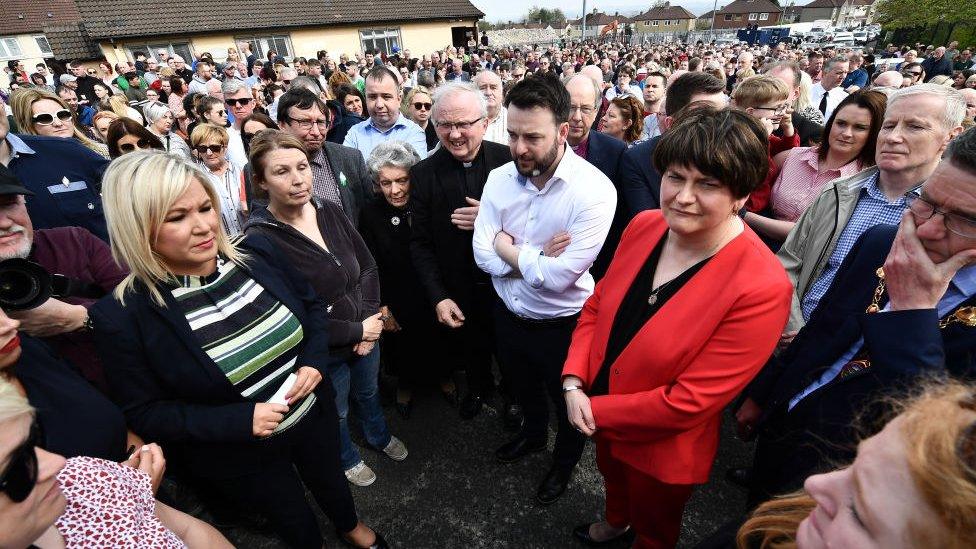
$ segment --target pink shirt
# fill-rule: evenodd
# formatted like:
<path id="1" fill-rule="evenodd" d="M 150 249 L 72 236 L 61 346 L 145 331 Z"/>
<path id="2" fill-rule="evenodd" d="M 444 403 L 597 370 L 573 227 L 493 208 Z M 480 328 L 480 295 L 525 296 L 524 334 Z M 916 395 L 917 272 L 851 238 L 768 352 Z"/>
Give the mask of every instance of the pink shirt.
<path id="1" fill-rule="evenodd" d="M 817 197 L 827 184 L 836 179 L 849 176 L 859 172 L 862 168 L 860 160 L 856 159 L 837 169 L 819 171 L 818 148 L 814 147 L 800 147 L 791 149 L 773 186 L 771 200 L 774 217 L 779 220 L 795 222 L 803 212 Z"/>

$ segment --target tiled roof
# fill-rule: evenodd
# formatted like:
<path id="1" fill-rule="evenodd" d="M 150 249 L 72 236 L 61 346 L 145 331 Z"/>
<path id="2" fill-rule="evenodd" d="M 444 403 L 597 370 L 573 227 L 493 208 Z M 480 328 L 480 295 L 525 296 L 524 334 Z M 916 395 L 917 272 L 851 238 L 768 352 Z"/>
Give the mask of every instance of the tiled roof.
<path id="1" fill-rule="evenodd" d="M 586 22 L 588 26 L 604 26 L 616 21 L 620 23 L 626 23 L 630 21 L 628 17 L 621 15 L 610 15 L 600 12 L 595 11 L 586 15 Z M 572 24 L 581 24 L 581 19 L 571 21 Z"/>
<path id="2" fill-rule="evenodd" d="M 84 26 L 77 23 L 73 25 L 50 26 L 42 29 L 55 56 L 61 59 L 84 60 L 102 58 L 102 53 L 96 42 L 89 37 L 85 31 Z"/>
<path id="3" fill-rule="evenodd" d="M 838 8 L 842 6 L 845 2 L 845 0 L 813 0 L 813 1 L 801 7 L 804 8 Z"/>
<path id="4" fill-rule="evenodd" d="M 763 13 L 779 13 L 784 10 L 769 0 L 735 0 L 735 1 L 719 10 L 717 14 L 724 14 Z"/>
<path id="5" fill-rule="evenodd" d="M 44 27 L 52 25 L 62 25 L 76 23 L 80 20 L 79 12 L 74 0 L 3 0 L 0 10 L 0 35 L 10 35 L 40 32 Z"/>
<path id="6" fill-rule="evenodd" d="M 116 38 L 159 35 L 307 26 L 418 20 L 467 18 L 480 18 L 485 15 L 467 0 L 398 0 L 394 2 L 371 0 L 284 0 L 269 3 L 265 0 L 153 0 L 151 10 L 144 4 L 127 0 L 76 0 L 88 31 L 92 38 Z"/>
<path id="7" fill-rule="evenodd" d="M 688 10 L 680 6 L 672 6 L 668 5 L 650 9 L 639 15 L 633 17 L 632 21 L 661 20 L 688 19 L 694 19 L 697 17 Z"/>

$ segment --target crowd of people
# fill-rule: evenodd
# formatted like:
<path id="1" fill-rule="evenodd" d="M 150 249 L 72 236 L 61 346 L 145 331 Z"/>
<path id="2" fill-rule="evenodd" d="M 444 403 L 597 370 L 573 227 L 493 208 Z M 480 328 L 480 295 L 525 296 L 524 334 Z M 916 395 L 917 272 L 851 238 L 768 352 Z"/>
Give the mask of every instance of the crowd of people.
<path id="1" fill-rule="evenodd" d="M 419 387 L 432 386 L 468 421 L 493 406 L 512 437 L 494 451 L 499 463 L 514 464 L 555 444 L 531 497 L 543 506 L 560 500 L 590 439 L 607 492 L 604 519 L 551 535 L 553 545 L 628 543 L 637 548 L 674 547 L 691 490 L 709 479 L 725 410 L 731 408 L 742 440 L 756 440 L 753 464 L 727 474 L 748 490 L 748 505 L 700 547 L 973 547 L 976 543 L 976 83 L 970 51 L 957 45 L 852 49 L 706 44 L 626 44 L 587 41 L 518 48 L 446 48 L 414 57 L 409 50 L 259 59 L 246 43 L 188 60 L 166 51 L 136 52 L 131 62 L 38 66 L 30 76 L 17 60 L 6 67 L 13 85 L 0 102 L 0 280 L 0 349 L 0 546 L 224 547 L 231 544 L 180 495 L 192 491 L 221 523 L 263 521 L 289 547 L 318 548 L 326 542 L 306 491 L 350 547 L 388 547 L 380 525 L 361 522 L 351 488 L 380 482 L 361 446 L 397 463 L 412 457 L 385 417 L 378 387 L 381 369 L 396 378 L 395 413 L 409 421 Z M 19 295 L 24 276 L 43 292 Z"/>

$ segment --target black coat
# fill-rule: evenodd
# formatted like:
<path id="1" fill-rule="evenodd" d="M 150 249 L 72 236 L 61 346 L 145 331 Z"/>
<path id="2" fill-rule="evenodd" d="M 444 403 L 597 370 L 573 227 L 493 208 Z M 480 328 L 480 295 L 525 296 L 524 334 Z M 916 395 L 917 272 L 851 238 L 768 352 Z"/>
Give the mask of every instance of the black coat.
<path id="1" fill-rule="evenodd" d="M 612 223 L 604 244 L 590 269 L 591 273 L 595 280 L 600 280 L 607 270 L 615 252 L 621 236 L 630 219 L 625 201 L 622 198 L 622 182 L 620 170 L 621 160 L 628 148 L 626 143 L 608 135 L 592 130 L 589 134 L 589 140 L 586 160 L 600 170 L 612 183 L 616 189 L 618 198 Z"/>
<path id="2" fill-rule="evenodd" d="M 104 297 L 89 310 L 95 329 L 96 346 L 103 362 L 113 398 L 125 414 L 129 428 L 146 440 L 160 443 L 166 448 L 168 457 L 201 477 L 226 478 L 259 472 L 281 445 L 289 443 L 312 412 L 284 434 L 267 439 L 256 439 L 252 430 L 255 403 L 244 398 L 197 342 L 185 317 L 172 294 L 162 288 L 166 307 L 158 305 L 143 286 L 126 294 L 124 306 L 112 296 Z M 326 379 L 326 366 L 329 359 L 326 303 L 317 299 L 310 285 L 292 269 L 285 268 L 275 250 L 253 248 L 246 251 L 249 257 L 244 270 L 297 317 L 304 330 L 296 364 L 317 368 Z M 314 390 L 320 399 L 334 399 L 331 383 L 323 382 Z"/>
<path id="3" fill-rule="evenodd" d="M 864 312 L 871 302 L 878 280 L 876 269 L 883 264 L 896 234 L 898 226 L 880 225 L 868 230 L 850 251 L 830 288 L 792 344 L 782 353 L 769 361 L 745 393 L 764 409 L 758 427 L 760 436 L 757 447 L 752 503 L 771 495 L 798 489 L 807 476 L 853 459 L 857 440 L 881 428 L 884 418 L 875 405 L 882 396 L 911 387 L 920 376 L 945 373 L 969 379 L 976 371 L 976 330 L 956 323 L 939 330 L 937 309 L 910 310 L 868 314 Z M 871 367 L 832 381 L 808 395 L 787 411 L 789 401 L 816 380 L 860 339 L 864 340 L 862 350 L 867 350 Z M 962 305 L 976 304 L 976 297 L 970 297 Z M 886 292 L 879 304 L 883 308 L 888 300 Z"/>
<path id="4" fill-rule="evenodd" d="M 623 189 L 623 201 L 618 196 L 618 203 L 624 202 L 632 218 L 642 211 L 660 208 L 660 196 L 661 176 L 653 166 L 652 157 L 657 144 L 662 136 L 657 136 L 649 140 L 634 145 L 625 152 L 621 161 L 620 171 Z"/>
<path id="5" fill-rule="evenodd" d="M 451 223 L 451 216 L 455 209 L 468 206 L 462 181 L 464 168 L 443 147 L 411 168 L 411 202 L 413 209 L 412 235 L 410 248 L 412 261 L 431 305 L 448 298 L 453 299 L 463 311 L 472 299 L 471 293 L 476 282 L 487 282 L 488 278 L 474 263 L 472 244 L 473 231 L 461 230 Z M 512 161 L 510 149 L 506 146 L 484 140 L 479 154 L 483 157 L 488 172 Z M 481 200 L 480 190 L 478 196 L 470 197 Z"/>

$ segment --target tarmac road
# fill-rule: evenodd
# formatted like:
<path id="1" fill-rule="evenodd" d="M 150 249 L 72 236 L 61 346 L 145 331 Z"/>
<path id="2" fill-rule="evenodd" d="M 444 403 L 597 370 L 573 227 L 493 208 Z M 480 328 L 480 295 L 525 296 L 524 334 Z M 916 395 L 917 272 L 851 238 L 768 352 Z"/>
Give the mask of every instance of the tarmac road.
<path id="1" fill-rule="evenodd" d="M 535 454 L 516 464 L 501 464 L 494 459 L 493 450 L 512 435 L 504 431 L 495 410 L 487 407 L 474 420 L 464 421 L 435 390 L 416 396 L 411 419 L 403 421 L 389 403 L 385 409 L 392 432 L 407 444 L 410 454 L 405 462 L 396 463 L 377 451 L 363 450 L 364 459 L 376 473 L 379 479 L 370 487 L 352 487 L 361 520 L 380 531 L 393 548 L 405 549 L 470 548 L 583 548 L 570 534 L 574 525 L 602 518 L 604 488 L 594 460 L 593 445 L 589 445 L 564 496 L 548 508 L 535 503 L 534 492 L 548 466 L 548 454 Z M 710 483 L 697 488 L 685 511 L 679 547 L 690 547 L 737 514 L 744 504 L 745 493 L 723 479 L 726 468 L 751 462 L 751 447 L 733 438 L 731 419 L 727 413 L 721 443 Z M 246 548 L 285 548 L 280 541 L 245 528 L 223 530 L 236 546 Z M 329 547 L 341 546 L 327 520 L 319 515 Z"/>

